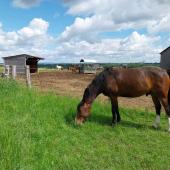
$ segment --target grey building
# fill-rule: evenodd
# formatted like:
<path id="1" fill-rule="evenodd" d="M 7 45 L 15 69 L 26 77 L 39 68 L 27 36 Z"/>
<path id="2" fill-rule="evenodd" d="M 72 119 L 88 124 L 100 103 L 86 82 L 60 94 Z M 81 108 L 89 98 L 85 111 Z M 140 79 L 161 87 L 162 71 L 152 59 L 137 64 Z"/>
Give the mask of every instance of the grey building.
<path id="1" fill-rule="evenodd" d="M 159 54 L 161 54 L 160 67 L 166 69 L 170 71 L 170 46 L 164 50 Z"/>
<path id="2" fill-rule="evenodd" d="M 93 62 L 90 62 L 83 59 L 81 59 L 80 62 L 79 73 L 95 74 L 96 74 L 97 69 L 99 66 L 100 65 Z"/>
<path id="3" fill-rule="evenodd" d="M 38 61 L 44 59 L 39 57 L 38 57 L 25 54 L 20 54 L 22 55 L 17 55 L 13 56 L 3 57 L 4 61 L 4 65 L 16 65 L 16 72 L 19 73 L 25 73 L 25 66 L 28 65 L 30 66 L 30 73 L 36 73 L 38 70 Z"/>

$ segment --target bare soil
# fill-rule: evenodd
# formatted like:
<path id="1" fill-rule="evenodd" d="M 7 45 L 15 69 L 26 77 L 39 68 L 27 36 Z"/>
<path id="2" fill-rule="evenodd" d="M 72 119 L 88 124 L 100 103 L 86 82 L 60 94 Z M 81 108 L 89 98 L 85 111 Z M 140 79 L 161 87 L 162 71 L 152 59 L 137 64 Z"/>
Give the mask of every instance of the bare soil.
<path id="1" fill-rule="evenodd" d="M 54 71 L 50 72 L 41 72 L 34 74 L 31 75 L 32 85 L 42 91 L 51 91 L 57 94 L 69 96 L 77 97 L 81 98 L 83 94 L 84 90 L 91 81 L 95 76 L 96 75 L 90 74 L 82 74 L 74 73 L 67 71 Z M 154 110 L 154 108 L 152 100 L 150 96 L 140 96 L 142 97 L 132 98 L 125 98 L 119 97 L 119 105 L 123 107 L 136 108 L 144 109 L 145 111 Z M 99 101 L 104 102 L 109 102 L 108 98 L 101 94 L 98 98 Z"/>

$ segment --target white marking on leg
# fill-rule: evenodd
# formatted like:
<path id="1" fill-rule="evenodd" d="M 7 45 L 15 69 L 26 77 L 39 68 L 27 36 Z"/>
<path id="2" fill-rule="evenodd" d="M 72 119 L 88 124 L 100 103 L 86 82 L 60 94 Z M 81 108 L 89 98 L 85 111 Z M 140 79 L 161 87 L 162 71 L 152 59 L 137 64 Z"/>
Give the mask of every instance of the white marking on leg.
<path id="1" fill-rule="evenodd" d="M 155 121 L 153 125 L 155 128 L 158 128 L 160 124 L 160 115 L 156 115 L 156 117 Z"/>
<path id="2" fill-rule="evenodd" d="M 168 130 L 170 133 L 170 116 L 168 119 Z"/>

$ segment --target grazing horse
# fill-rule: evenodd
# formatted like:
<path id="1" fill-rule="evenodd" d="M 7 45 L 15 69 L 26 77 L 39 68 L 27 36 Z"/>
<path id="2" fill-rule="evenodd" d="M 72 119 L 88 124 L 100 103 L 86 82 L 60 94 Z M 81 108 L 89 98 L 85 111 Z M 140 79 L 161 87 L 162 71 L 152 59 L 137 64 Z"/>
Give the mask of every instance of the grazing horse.
<path id="1" fill-rule="evenodd" d="M 81 101 L 77 107 L 77 114 L 75 120 L 77 124 L 81 124 L 89 117 L 90 113 L 91 106 L 93 102 L 98 95 L 102 93 L 110 98 L 112 107 L 112 123 L 114 124 L 120 122 L 121 118 L 119 112 L 118 105 L 118 101 L 117 99 L 119 96 L 124 97 L 138 97 L 142 95 L 151 95 L 156 111 L 156 118 L 154 123 L 154 127 L 157 128 L 160 123 L 160 117 L 161 103 L 165 110 L 168 117 L 168 131 L 170 131 L 170 97 L 169 93 L 170 83 L 170 79 L 168 73 L 164 70 L 160 68 L 156 67 L 142 67 L 140 68 L 131 68 L 127 69 L 123 68 L 114 69 L 110 68 L 103 71 L 95 77 L 85 90 L 83 97 Z"/>

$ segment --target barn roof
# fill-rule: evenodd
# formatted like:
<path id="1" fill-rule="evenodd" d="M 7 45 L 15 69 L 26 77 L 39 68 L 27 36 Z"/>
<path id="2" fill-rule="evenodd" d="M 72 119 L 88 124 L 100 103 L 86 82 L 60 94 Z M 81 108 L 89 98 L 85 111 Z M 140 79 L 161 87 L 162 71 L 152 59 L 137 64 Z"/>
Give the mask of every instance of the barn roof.
<path id="1" fill-rule="evenodd" d="M 170 46 L 168 47 L 161 52 L 159 53 L 161 54 L 168 50 L 169 48 L 170 50 Z"/>
<path id="2" fill-rule="evenodd" d="M 35 58 L 39 60 L 43 60 L 44 58 L 39 57 L 26 54 L 22 54 L 18 55 L 11 56 L 5 57 L 1 57 L 4 59 L 8 59 L 17 57 L 21 57 L 22 58 L 23 57 L 27 59 L 30 58 Z"/>
<path id="3" fill-rule="evenodd" d="M 82 59 L 81 58 L 80 63 L 89 63 L 93 64 L 94 63 L 95 65 L 96 61 L 97 60 L 89 59 Z"/>

